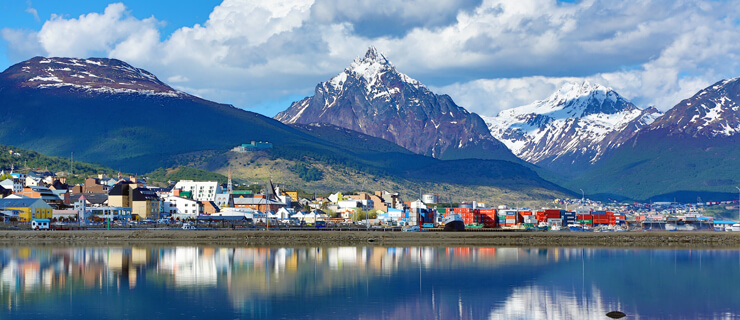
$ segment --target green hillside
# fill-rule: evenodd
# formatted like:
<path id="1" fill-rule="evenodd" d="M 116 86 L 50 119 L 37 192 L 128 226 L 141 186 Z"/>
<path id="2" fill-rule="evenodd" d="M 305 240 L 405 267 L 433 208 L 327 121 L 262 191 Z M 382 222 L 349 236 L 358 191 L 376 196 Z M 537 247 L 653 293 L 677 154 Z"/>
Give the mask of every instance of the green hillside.
<path id="1" fill-rule="evenodd" d="M 582 176 L 562 183 L 565 186 L 576 190 L 581 187 L 588 194 L 601 194 L 605 197 L 625 197 L 636 200 L 661 200 L 696 201 L 698 196 L 705 200 L 736 199 L 738 194 L 734 186 L 740 186 L 740 141 L 736 138 L 698 138 L 675 134 L 671 135 L 654 132 L 650 134 L 641 134 L 631 140 L 608 159 Z"/>
<path id="2" fill-rule="evenodd" d="M 245 161 L 255 161 L 249 168 L 258 165 L 285 172 L 285 183 L 311 183 L 310 188 L 323 188 L 357 185 L 357 181 L 339 181 L 359 175 L 368 175 L 383 181 L 400 182 L 407 186 L 427 182 L 451 184 L 463 184 L 467 187 L 492 187 L 523 192 L 530 188 L 549 189 L 561 196 L 565 190 L 544 180 L 520 163 L 497 161 L 448 162 L 415 154 L 390 142 L 351 131 L 319 126 L 292 127 L 255 113 L 183 94 L 163 95 L 94 92 L 66 87 L 29 87 L 23 80 L 32 76 L 22 70 L 22 64 L 17 64 L 0 74 L 0 141 L 54 156 L 66 156 L 74 152 L 75 159 L 100 163 L 109 167 L 139 175 L 149 172 L 154 179 L 169 180 L 200 177 L 222 181 L 229 168 L 239 163 L 247 169 Z M 234 147 L 251 141 L 268 141 L 274 146 L 256 160 L 228 151 Z M 189 167 L 218 173 L 223 176 L 213 176 L 188 169 L 157 169 Z M 247 180 L 253 174 L 238 171 L 233 178 Z M 98 69 L 97 74 L 119 75 L 112 69 Z M 48 123 L 40 119 L 53 119 L 58 126 L 50 128 Z M 270 176 L 263 172 L 260 177 Z"/>
<path id="3" fill-rule="evenodd" d="M 69 158 L 48 156 L 37 152 L 11 146 L 0 145 L 0 166 L 6 173 L 10 172 L 12 166 L 16 172 L 27 172 L 31 170 L 48 170 L 52 172 L 64 172 L 65 176 L 69 177 L 68 183 L 74 184 L 82 181 L 87 177 L 94 176 L 98 174 L 106 174 L 110 176 L 118 175 L 118 171 L 102 165 L 92 163 L 77 161 L 73 161 Z"/>
<path id="4" fill-rule="evenodd" d="M 441 197 L 454 198 L 458 201 L 479 201 L 489 203 L 512 205 L 529 203 L 533 207 L 545 206 L 549 200 L 573 195 L 573 193 L 539 177 L 535 171 L 515 163 L 499 160 L 480 160 L 474 159 L 445 161 L 414 154 L 387 141 L 352 131 L 331 126 L 312 127 L 305 131 L 320 137 L 328 137 L 336 146 L 357 147 L 356 149 L 345 149 L 344 153 L 330 153 L 307 149 L 283 149 L 277 148 L 257 152 L 209 151 L 187 154 L 177 158 L 177 166 L 187 166 L 215 172 L 226 175 L 230 169 L 235 180 L 250 184 L 263 184 L 272 179 L 275 183 L 311 194 L 316 193 L 321 194 L 346 190 L 361 190 L 365 191 L 384 190 L 399 192 L 407 196 L 416 196 L 420 191 L 438 193 Z"/>
<path id="5" fill-rule="evenodd" d="M 165 183 L 169 181 L 190 180 L 201 181 L 216 181 L 221 184 L 226 183 L 228 179 L 226 176 L 216 173 L 204 170 L 188 167 L 178 167 L 169 169 L 159 168 L 147 174 L 146 175 L 147 179 L 152 183 L 158 182 Z"/>

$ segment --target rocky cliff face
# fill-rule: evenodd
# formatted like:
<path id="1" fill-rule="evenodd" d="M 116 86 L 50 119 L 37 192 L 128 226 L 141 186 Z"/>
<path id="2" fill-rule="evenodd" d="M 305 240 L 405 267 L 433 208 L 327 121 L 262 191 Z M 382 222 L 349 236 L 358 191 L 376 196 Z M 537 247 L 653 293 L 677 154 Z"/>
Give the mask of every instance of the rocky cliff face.
<path id="1" fill-rule="evenodd" d="M 517 156 L 526 161 L 561 171 L 575 171 L 586 168 L 601 159 L 607 151 L 619 146 L 634 135 L 637 131 L 650 124 L 661 114 L 654 108 L 640 109 L 611 89 L 585 82 L 566 84 L 546 99 L 527 105 L 502 111 L 495 117 L 484 117 L 491 131 L 492 135 L 507 145 Z"/>
<path id="2" fill-rule="evenodd" d="M 388 140 L 416 153 L 443 159 L 478 158 L 516 160 L 503 144 L 491 136 L 483 120 L 477 115 L 457 106 L 449 96 L 435 94 L 418 81 L 398 71 L 383 54 L 371 47 L 363 57 L 357 59 L 341 73 L 331 79 L 316 86 L 314 96 L 295 102 L 286 110 L 274 118 L 286 124 L 300 124 L 325 123 L 353 130 Z"/>

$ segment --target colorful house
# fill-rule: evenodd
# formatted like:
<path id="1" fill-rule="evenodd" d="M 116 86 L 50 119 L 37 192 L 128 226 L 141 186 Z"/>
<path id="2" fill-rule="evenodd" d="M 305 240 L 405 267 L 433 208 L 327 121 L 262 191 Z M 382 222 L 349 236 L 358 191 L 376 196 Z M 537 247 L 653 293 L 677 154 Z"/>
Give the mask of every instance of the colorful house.
<path id="1" fill-rule="evenodd" d="M 17 198 L 13 199 L 0 199 L 0 208 L 19 211 L 19 220 L 27 222 L 33 219 L 51 219 L 53 214 L 53 208 L 41 199 L 31 198 Z"/>

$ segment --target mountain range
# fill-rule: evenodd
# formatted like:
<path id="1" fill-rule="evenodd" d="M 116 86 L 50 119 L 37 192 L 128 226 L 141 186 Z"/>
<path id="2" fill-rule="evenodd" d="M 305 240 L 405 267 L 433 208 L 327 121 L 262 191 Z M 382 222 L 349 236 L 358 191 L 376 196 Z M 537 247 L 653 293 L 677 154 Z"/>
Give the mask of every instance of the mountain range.
<path id="1" fill-rule="evenodd" d="M 662 114 L 654 108 L 641 109 L 610 88 L 585 82 L 566 84 L 546 99 L 501 112 L 495 117 L 481 117 L 455 104 L 449 96 L 436 94 L 418 81 L 398 71 L 383 54 L 372 47 L 337 76 L 316 86 L 313 96 L 297 101 L 273 119 L 228 105 L 215 103 L 172 88 L 150 73 L 115 59 L 34 58 L 17 64 L 0 73 L 0 143 L 15 145 L 58 157 L 73 154 L 76 159 L 101 163 L 121 171 L 144 172 L 185 164 L 223 174 L 236 164 L 247 169 L 259 158 L 235 156 L 228 151 L 234 146 L 251 141 L 270 141 L 274 146 L 264 159 L 279 160 L 270 170 L 332 170 L 336 173 L 370 174 L 374 182 L 391 181 L 411 184 L 440 183 L 462 186 L 494 186 L 512 190 L 550 190 L 549 195 L 571 193 L 539 176 L 544 175 L 571 190 L 583 189 L 591 196 L 638 199 L 721 195 L 725 198 L 740 181 L 738 137 L 740 129 L 740 84 L 738 79 L 721 80 Z M 322 181 L 302 181 L 302 187 L 319 188 Z M 356 181 L 336 182 L 347 188 L 358 185 Z"/>
<path id="2" fill-rule="evenodd" d="M 700 91 L 690 98 L 683 100 L 649 125 L 640 130 L 627 140 L 606 159 L 594 166 L 588 174 L 572 180 L 573 184 L 588 186 L 593 193 L 614 194 L 640 199 L 696 201 L 698 197 L 720 199 L 733 199 L 738 197 L 734 187 L 740 185 L 740 96 L 740 80 L 736 78 L 718 82 Z"/>
<path id="3" fill-rule="evenodd" d="M 415 153 L 441 159 L 500 159 L 518 162 L 517 158 L 499 141 L 493 138 L 481 117 L 455 104 L 449 96 L 435 94 L 420 82 L 396 70 L 395 66 L 374 47 L 370 47 L 363 57 L 358 57 L 342 72 L 331 79 L 316 86 L 314 95 L 295 102 L 286 110 L 276 115 L 275 119 L 287 124 L 329 124 L 356 131 L 393 142 Z"/>
<path id="4" fill-rule="evenodd" d="M 568 173 L 582 171 L 600 160 L 609 151 L 619 147 L 641 129 L 650 124 L 661 114 L 656 108 L 640 109 L 613 90 L 600 85 L 585 83 L 567 83 L 546 99 L 537 101 L 527 105 L 502 111 L 495 117 L 484 117 L 492 135 L 504 143 L 516 155 L 524 160 L 560 173 Z"/>
<path id="5" fill-rule="evenodd" d="M 115 169 L 139 174 L 179 165 L 189 165 L 224 174 L 239 161 L 244 168 L 250 168 L 244 159 L 229 150 L 238 145 L 252 141 L 270 141 L 274 147 L 265 152 L 266 158 L 285 165 L 271 167 L 275 170 L 283 170 L 295 164 L 366 173 L 377 183 L 388 181 L 408 187 L 423 182 L 477 186 L 493 186 L 507 190 L 524 190 L 522 194 L 544 192 L 550 196 L 568 194 L 566 190 L 539 177 L 492 137 L 480 118 L 476 127 L 483 144 L 521 163 L 498 160 L 467 160 L 447 161 L 416 154 L 391 142 L 331 125 L 301 127 L 287 125 L 255 113 L 207 100 L 173 89 L 150 73 L 119 60 L 93 58 L 85 59 L 36 57 L 12 66 L 0 74 L 0 142 L 18 146 L 55 156 L 69 156 L 73 154 L 75 159 L 100 163 Z M 334 187 L 350 190 L 358 185 L 356 181 L 342 181 Z M 304 181 L 286 183 L 322 189 L 321 181 L 308 184 Z M 462 121 L 467 112 L 458 107 L 455 114 Z M 475 145 L 456 141 L 465 148 Z M 424 172 L 431 172 L 426 181 Z M 262 178 L 268 178 L 272 174 L 266 173 Z M 461 129 L 460 134 L 470 134 Z"/>
<path id="6" fill-rule="evenodd" d="M 618 199 L 622 198 L 694 201 L 703 194 L 705 199 L 726 199 L 731 196 L 732 186 L 740 184 L 740 171 L 736 167 L 739 152 L 737 134 L 740 129 L 737 102 L 740 98 L 737 78 L 721 81 L 701 91 L 662 114 L 655 108 L 640 109 L 612 89 L 586 82 L 565 84 L 549 97 L 524 106 L 501 111 L 496 117 L 484 117 L 493 136 L 501 140 L 518 156 L 527 161 L 549 169 L 553 174 L 547 177 L 573 190 L 581 189 L 595 197 Z"/>

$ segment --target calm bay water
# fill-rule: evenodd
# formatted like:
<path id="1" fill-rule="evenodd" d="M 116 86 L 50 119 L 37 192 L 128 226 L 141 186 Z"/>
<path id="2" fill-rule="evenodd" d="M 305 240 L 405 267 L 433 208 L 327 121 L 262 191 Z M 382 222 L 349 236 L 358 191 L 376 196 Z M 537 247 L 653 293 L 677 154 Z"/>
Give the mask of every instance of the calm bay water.
<path id="1" fill-rule="evenodd" d="M 66 319 L 235 319 L 244 318 L 267 319 L 605 319 L 606 312 L 618 310 L 628 313 L 628 319 L 713 319 L 740 319 L 740 250 L 677 250 L 472 248 L 383 248 L 379 247 L 291 248 L 161 247 L 98 247 L 42 248 L 0 248 L 0 319 L 30 319 L 43 318 Z"/>

